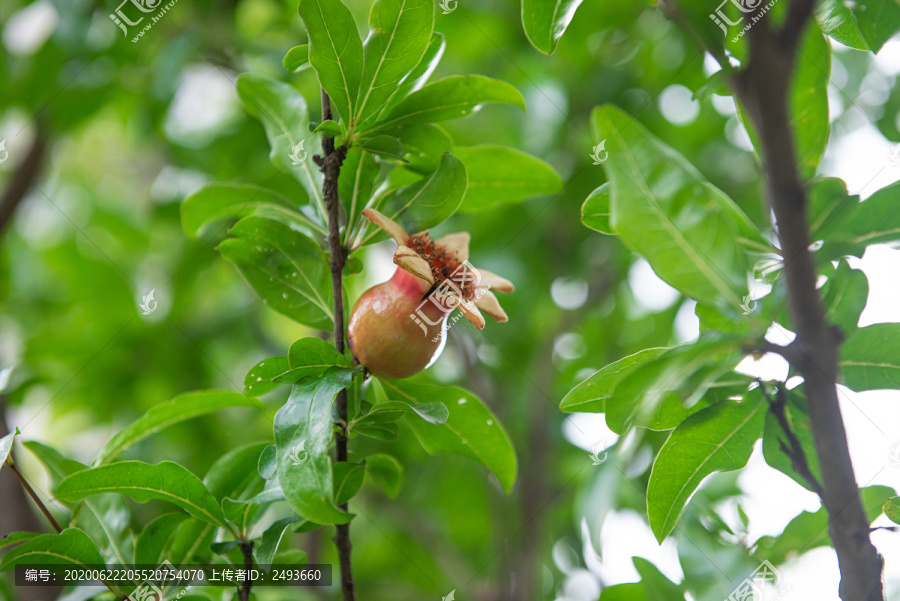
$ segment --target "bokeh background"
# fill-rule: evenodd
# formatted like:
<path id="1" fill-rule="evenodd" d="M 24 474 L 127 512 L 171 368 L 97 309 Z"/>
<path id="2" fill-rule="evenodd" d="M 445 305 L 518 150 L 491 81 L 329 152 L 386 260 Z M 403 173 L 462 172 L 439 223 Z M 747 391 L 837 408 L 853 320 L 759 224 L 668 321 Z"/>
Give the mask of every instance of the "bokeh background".
<path id="1" fill-rule="evenodd" d="M 681 532 L 659 547 L 646 524 L 644 500 L 650 460 L 665 434 L 653 432 L 632 445 L 616 439 L 598 415 L 565 416 L 556 407 L 566 391 L 597 369 L 637 350 L 689 340 L 698 334 L 692 306 L 619 243 L 580 225 L 580 203 L 606 176 L 592 161 L 589 111 L 601 103 L 616 103 L 684 155 L 760 224 L 764 221 L 758 165 L 729 96 L 693 96 L 716 68 L 647 2 L 585 2 L 553 56 L 532 49 L 522 32 L 517 1 L 460 0 L 454 12 L 437 15 L 435 28 L 447 37 L 447 52 L 435 75 L 484 74 L 511 82 L 525 95 L 528 111 L 494 104 L 446 127 L 458 145 L 496 143 L 518 147 L 551 163 L 567 182 L 563 192 L 474 214 L 459 213 L 435 232 L 471 231 L 471 261 L 515 281 L 517 292 L 502 299 L 511 321 L 477 332 L 462 321 L 451 329 L 447 350 L 428 374 L 436 383 L 464 385 L 486 400 L 511 433 L 520 461 L 520 479 L 509 497 L 484 469 L 461 458 L 426 455 L 408 430 L 390 448 L 406 465 L 406 482 L 397 501 L 366 488 L 357 499 L 361 515 L 353 522 L 354 568 L 361 600 L 438 600 L 453 590 L 463 600 L 595 600 L 602 586 L 639 579 L 631 557 L 646 557 L 673 581 L 708 578 L 705 599 L 723 599 L 756 565 L 746 549 L 761 535 L 778 534 L 799 511 L 818 509 L 817 499 L 754 455 L 745 473 L 714 476 L 691 503 Z M 88 463 L 108 438 L 153 405 L 192 389 L 239 389 L 248 368 L 311 332 L 263 306 L 234 268 L 215 252 L 225 224 L 192 241 L 181 231 L 179 201 L 207 181 L 263 184 L 290 196 L 299 185 L 271 165 L 263 127 L 240 109 L 234 84 L 237 74 L 250 71 L 291 82 L 315 108 L 318 94 L 313 72 L 285 73 L 280 63 L 286 50 L 307 40 L 293 0 L 180 0 L 135 44 L 109 19 L 115 3 L 93 0 L 4 0 L 0 7 L 0 136 L 9 155 L 0 165 L 0 367 L 16 365 L 2 398 L 2 424 Z M 876 56 L 835 45 L 830 85 L 831 143 L 820 173 L 842 177 L 863 198 L 900 176 L 900 87 L 900 42 L 892 41 Z M 229 448 L 269 438 L 272 424 L 251 410 L 234 410 L 173 427 L 127 452 L 146 461 L 177 460 L 200 475 Z M 891 456 L 900 440 L 898 394 L 843 391 L 844 412 L 859 483 L 900 487 L 900 460 Z M 832 550 L 821 548 L 785 560 L 780 599 L 837 599 L 837 568 Z M 870 278 L 870 299 L 861 324 L 900 320 L 900 258 L 895 250 L 875 247 L 859 264 Z M 0 533 L 44 527 L 7 474 L 0 474 Z M 389 243 L 366 251 L 364 271 L 349 280 L 351 300 L 392 273 Z M 887 557 L 887 592 L 900 599 L 900 544 L 895 533 L 877 532 L 874 541 Z M 335 562 L 330 533 L 322 530 L 283 542 L 306 550 L 312 561 Z M 44 471 L 27 450 L 16 448 L 19 463 L 55 512 Z M 768 358 L 745 368 L 765 377 L 784 373 L 786 367 Z M 139 525 L 165 510 L 160 506 L 131 504 Z M 333 599 L 337 590 L 300 590 L 291 599 Z M 370 2 L 347 0 L 362 31 Z M 145 316 L 138 305 L 151 289 L 159 308 Z M 387 442 L 354 441 L 372 453 Z M 14 600 L 18 594 L 4 580 L 0 595 Z M 278 392 L 266 401 L 272 412 L 283 401 Z"/>

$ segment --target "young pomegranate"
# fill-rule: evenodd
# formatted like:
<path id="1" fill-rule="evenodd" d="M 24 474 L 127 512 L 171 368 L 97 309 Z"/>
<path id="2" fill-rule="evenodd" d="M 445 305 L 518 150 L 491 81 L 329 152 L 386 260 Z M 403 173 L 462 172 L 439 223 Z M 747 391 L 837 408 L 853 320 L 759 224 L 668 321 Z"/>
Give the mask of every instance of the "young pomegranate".
<path id="1" fill-rule="evenodd" d="M 372 287 L 362 294 L 352 310 L 348 330 L 351 349 L 362 365 L 376 375 L 391 378 L 406 378 L 421 371 L 437 358 L 444 345 L 446 322 L 449 313 L 457 307 L 479 330 L 485 327 L 482 310 L 499 322 L 507 322 L 507 316 L 491 290 L 510 293 L 515 287 L 507 280 L 484 270 L 476 269 L 467 262 L 470 235 L 466 232 L 449 234 L 434 241 L 427 231 L 410 235 L 397 223 L 374 209 L 367 209 L 362 212 L 367 219 L 389 234 L 399 244 L 392 261 L 399 267 L 390 280 Z"/>

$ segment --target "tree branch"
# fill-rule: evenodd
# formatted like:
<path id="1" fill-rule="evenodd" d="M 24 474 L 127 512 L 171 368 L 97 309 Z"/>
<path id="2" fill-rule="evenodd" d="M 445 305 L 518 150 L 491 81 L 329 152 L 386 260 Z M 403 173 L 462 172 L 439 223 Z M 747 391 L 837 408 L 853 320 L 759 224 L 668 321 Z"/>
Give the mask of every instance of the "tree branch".
<path id="1" fill-rule="evenodd" d="M 38 176 L 42 167 L 47 144 L 47 134 L 45 126 L 39 122 L 33 143 L 16 170 L 14 176 L 5 190 L 0 201 L 0 234 L 11 220 L 18 206 Z"/>
<path id="2" fill-rule="evenodd" d="M 239 545 L 244 559 L 244 568 L 246 572 L 242 586 L 238 590 L 238 596 L 240 601 L 249 601 L 252 584 L 252 580 L 250 577 L 250 572 L 253 567 L 253 542 L 242 541 Z"/>
<path id="3" fill-rule="evenodd" d="M 25 490 L 52 526 L 57 533 L 61 533 L 62 529 L 58 523 L 21 473 L 15 465 L 11 453 L 7 458 L 7 465 L 17 477 Z"/>
<path id="4" fill-rule="evenodd" d="M 340 168 L 346 155 L 347 149 L 344 145 L 335 149 L 334 138 L 323 135 L 323 157 L 313 157 L 324 174 L 323 194 L 327 215 L 333 297 L 334 329 L 334 344 L 337 351 L 344 354 L 344 322 L 342 277 L 346 256 L 346 251 L 341 244 L 340 237 L 338 183 Z M 334 541 L 337 547 L 341 574 L 341 588 L 344 601 L 355 601 L 355 588 L 352 574 L 351 553 L 352 547 L 349 532 L 349 524 L 336 525 L 337 532 Z M 341 431 L 336 433 L 336 462 L 347 462 L 348 440 L 346 436 L 346 427 L 348 419 L 348 403 L 347 390 L 343 389 L 337 394 L 335 402 L 339 419 Z M 332 119 L 330 98 L 323 88 L 321 92 L 322 121 Z M 346 511 L 348 506 L 345 502 L 340 508 Z"/>
<path id="5" fill-rule="evenodd" d="M 784 30 L 772 32 L 764 19 L 749 30 L 750 60 L 748 66 L 733 83 L 737 95 L 759 135 L 767 198 L 775 217 L 778 236 L 785 260 L 785 279 L 790 312 L 795 332 L 793 363 L 803 377 L 808 400 L 810 421 L 822 475 L 821 499 L 830 516 L 829 531 L 838 558 L 841 575 L 840 596 L 846 601 L 882 601 L 884 597 L 881 579 L 883 562 L 869 538 L 869 524 L 860 501 L 836 390 L 839 338 L 828 324 L 816 286 L 816 269 L 809 245 L 806 191 L 798 173 L 788 107 L 788 97 L 799 37 L 814 8 L 812 0 L 792 0 Z"/>
<path id="6" fill-rule="evenodd" d="M 788 303 L 796 338 L 785 355 L 803 377 L 816 452 L 822 472 L 821 499 L 829 515 L 829 533 L 838 558 L 841 576 L 840 595 L 844 601 L 883 601 L 882 571 L 883 561 L 869 538 L 869 524 L 860 500 L 837 395 L 838 355 L 841 338 L 834 328 L 829 327 L 816 286 L 816 268 L 810 249 L 806 192 L 798 170 L 788 106 L 790 87 L 800 37 L 815 8 L 815 0 L 791 0 L 784 25 L 780 30 L 771 26 L 767 16 L 755 21 L 748 32 L 749 62 L 729 82 L 758 135 L 763 172 L 766 180 L 766 198 L 775 216 L 775 223 L 783 257 Z M 675 4 L 669 0 L 662 0 L 671 12 Z"/>

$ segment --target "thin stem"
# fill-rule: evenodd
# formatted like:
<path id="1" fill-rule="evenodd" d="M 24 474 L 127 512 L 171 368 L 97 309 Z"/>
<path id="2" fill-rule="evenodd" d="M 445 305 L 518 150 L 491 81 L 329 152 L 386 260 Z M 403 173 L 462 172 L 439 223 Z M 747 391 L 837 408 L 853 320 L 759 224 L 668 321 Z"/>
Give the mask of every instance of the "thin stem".
<path id="1" fill-rule="evenodd" d="M 327 215 L 333 297 L 334 329 L 334 344 L 337 351 L 344 354 L 344 324 L 342 275 L 346 257 L 346 249 L 341 245 L 339 215 L 338 179 L 343 161 L 346 156 L 347 149 L 344 145 L 335 149 L 334 138 L 323 135 L 323 156 L 316 161 L 324 173 L 323 194 Z M 337 547 L 341 574 L 341 588 L 344 601 L 355 601 L 355 590 L 352 572 L 349 524 L 336 525 L 337 532 L 334 541 Z M 343 389 L 337 394 L 335 402 L 341 426 L 340 431 L 335 434 L 336 442 L 336 462 L 347 462 L 348 450 L 348 440 L 346 434 L 348 418 L 348 403 L 347 390 Z M 332 119 L 330 98 L 323 88 L 321 92 L 322 120 Z M 345 502 L 340 508 L 346 511 L 348 506 Z"/>
<path id="2" fill-rule="evenodd" d="M 61 533 L 62 529 L 58 523 L 21 473 L 15 465 L 10 453 L 7 462 L 9 467 L 19 480 L 25 490 L 35 503 L 57 533 Z"/>
<path id="3" fill-rule="evenodd" d="M 253 567 L 253 542 L 241 541 L 240 546 L 244 561 L 244 567 L 246 574 L 242 586 L 238 589 L 238 593 L 240 601 L 249 601 L 252 584 L 252 580 L 250 577 L 250 572 Z"/>

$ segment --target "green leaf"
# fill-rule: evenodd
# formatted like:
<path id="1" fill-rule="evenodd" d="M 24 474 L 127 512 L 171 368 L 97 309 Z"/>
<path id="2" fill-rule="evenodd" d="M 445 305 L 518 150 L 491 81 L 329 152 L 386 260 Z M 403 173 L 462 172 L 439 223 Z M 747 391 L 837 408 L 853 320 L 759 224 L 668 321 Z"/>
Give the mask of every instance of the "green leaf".
<path id="1" fill-rule="evenodd" d="M 240 499 L 253 495 L 262 481 L 257 472 L 257 463 L 267 443 L 256 443 L 232 449 L 214 462 L 204 477 L 203 482 L 214 498 L 220 500 L 225 498 Z M 198 555 L 206 552 L 217 530 L 216 526 L 199 520 L 190 519 L 179 527 L 172 545 L 171 561 L 176 564 L 188 563 Z"/>
<path id="2" fill-rule="evenodd" d="M 290 525 L 295 523 L 301 519 L 299 515 L 292 515 L 276 521 L 268 528 L 262 534 L 259 546 L 256 552 L 257 561 L 263 570 L 268 570 L 272 563 L 276 554 L 279 545 L 284 533 Z"/>
<path id="3" fill-rule="evenodd" d="M 226 184 L 209 184 L 186 198 L 181 206 L 182 227 L 188 236 L 196 237 L 204 227 L 217 221 L 255 214 L 265 214 L 277 219 L 299 226 L 311 234 L 315 232 L 325 235 L 326 231 L 314 215 L 308 215 L 303 212 L 307 207 L 299 207 L 280 195 L 265 189 L 248 185 Z"/>
<path id="4" fill-rule="evenodd" d="M 824 507 L 815 512 L 803 511 L 786 525 L 782 533 L 776 537 L 763 535 L 753 546 L 755 550 L 754 555 L 760 559 L 766 559 L 775 564 L 780 564 L 793 556 L 820 547 L 831 545 L 828 529 L 829 517 Z M 885 499 L 896 493 L 889 487 L 876 485 L 863 488 L 858 491 L 869 523 L 873 522 L 882 512 Z"/>
<path id="5" fill-rule="evenodd" d="M 289 371 L 288 358 L 279 356 L 272 356 L 254 365 L 245 377 L 243 394 L 252 397 L 257 397 L 267 393 L 280 386 L 283 382 L 279 381 L 275 381 L 275 378 L 284 374 Z"/>
<path id="6" fill-rule="evenodd" d="M 858 23 L 859 28 L 869 47 L 875 53 L 879 52 L 883 46 L 900 28 L 900 5 L 894 0 L 858 0 L 851 5 L 851 9 Z"/>
<path id="7" fill-rule="evenodd" d="M 183 513 L 170 513 L 158 517 L 147 524 L 140 533 L 135 545 L 134 564 L 158 565 L 166 556 L 166 552 L 174 540 L 176 528 L 189 516 Z"/>
<path id="8" fill-rule="evenodd" d="M 379 135 L 369 139 L 362 141 L 357 144 L 358 147 L 372 154 L 392 158 L 403 160 L 403 147 L 399 139 L 386 135 Z"/>
<path id="9" fill-rule="evenodd" d="M 0 438 L 0 470 L 5 465 L 12 448 L 15 436 L 21 433 L 16 426 L 12 432 Z"/>
<path id="10" fill-rule="evenodd" d="M 632 561 L 637 571 L 641 578 L 641 583 L 646 593 L 648 601 L 684 601 L 684 595 L 679 586 L 674 583 L 661 573 L 657 567 L 647 560 L 640 557 L 633 557 Z"/>
<path id="11" fill-rule="evenodd" d="M 790 124 L 794 137 L 795 151 L 801 173 L 805 179 L 814 176 L 824 153 L 828 141 L 830 130 L 828 99 L 827 91 L 831 69 L 831 48 L 826 39 L 812 22 L 805 30 L 797 56 L 797 61 L 791 81 L 790 100 Z"/>
<path id="12" fill-rule="evenodd" d="M 841 223 L 859 206 L 859 196 L 849 196 L 845 181 L 838 178 L 817 178 L 809 188 L 809 203 L 810 237 L 811 241 L 830 240 L 834 232 L 842 231 Z"/>
<path id="13" fill-rule="evenodd" d="M 383 454 L 376 454 L 366 458 L 365 464 L 367 477 L 380 488 L 381 488 L 388 497 L 392 499 L 396 498 L 399 494 L 402 485 L 403 477 L 403 468 L 397 459 L 389 455 Z"/>
<path id="14" fill-rule="evenodd" d="M 449 414 L 444 404 L 440 402 L 430 402 L 418 404 L 410 404 L 404 401 L 389 401 L 376 404 L 368 414 L 359 418 L 360 423 L 368 424 L 379 423 L 388 423 L 397 421 L 405 415 L 412 413 L 417 415 L 427 422 L 432 424 L 441 425 L 447 422 Z"/>
<path id="15" fill-rule="evenodd" d="M 354 426 L 354 431 L 358 434 L 379 440 L 386 441 L 391 441 L 397 439 L 399 432 L 398 426 L 394 423 L 374 423 L 368 422 L 366 423 L 360 423 Z"/>
<path id="16" fill-rule="evenodd" d="M 379 118 L 383 117 L 393 105 L 413 92 L 422 88 L 436 69 L 446 49 L 445 37 L 440 33 L 434 32 L 431 36 L 427 47 L 423 56 L 417 65 L 402 80 L 378 114 Z"/>
<path id="17" fill-rule="evenodd" d="M 270 480 L 275 475 L 277 468 L 277 451 L 274 443 L 266 446 L 260 454 L 257 467 L 259 475 L 266 480 Z"/>
<path id="18" fill-rule="evenodd" d="M 402 141 L 403 149 L 403 158 L 407 163 L 404 167 L 408 170 L 423 174 L 430 174 L 436 169 L 443 154 L 453 151 L 453 141 L 447 132 L 438 125 L 430 124 L 422 124 L 410 126 L 400 126 L 390 131 Z"/>
<path id="19" fill-rule="evenodd" d="M 77 472 L 65 478 L 57 488 L 57 497 L 64 501 L 73 502 L 88 496 L 103 493 L 113 493 L 126 494 L 139 503 L 145 503 L 151 500 L 162 500 L 175 504 L 197 518 L 230 531 L 218 504 L 204 484 L 184 467 L 172 462 L 163 462 L 153 465 L 137 461 L 124 461 Z"/>
<path id="20" fill-rule="evenodd" d="M 245 537 L 249 534 L 251 528 L 261 508 L 260 504 L 252 500 L 237 500 L 226 498 L 221 501 L 221 506 L 226 519 L 237 527 L 238 534 Z"/>
<path id="21" fill-rule="evenodd" d="M 138 442 L 172 425 L 226 408 L 237 407 L 251 407 L 262 411 L 263 407 L 261 402 L 231 391 L 199 391 L 180 395 L 170 400 L 151 407 L 146 413 L 110 439 L 101 450 L 96 459 L 94 465 L 102 465 L 108 463 L 126 449 Z"/>
<path id="22" fill-rule="evenodd" d="M 895 496 L 888 499 L 884 502 L 883 509 L 886 516 L 892 521 L 897 524 L 900 524 L 900 497 Z"/>
<path id="23" fill-rule="evenodd" d="M 332 439 L 332 404 L 336 394 L 350 385 L 351 373 L 344 371 L 328 372 L 316 380 L 295 384 L 289 399 L 276 415 L 274 422 L 275 443 L 278 455 L 277 475 L 288 503 L 302 517 L 320 524 L 341 524 L 350 521 L 354 515 L 339 510 L 334 503 L 331 464 L 327 450 Z"/>
<path id="24" fill-rule="evenodd" d="M 370 131 L 392 128 L 397 126 L 430 123 L 461 118 L 475 111 L 482 105 L 489 102 L 508 103 L 525 109 L 524 99 L 517 89 L 505 82 L 482 76 L 452 76 L 424 86 L 398 102 L 388 113 L 384 120 L 376 124 Z"/>
<path id="25" fill-rule="evenodd" d="M 470 147 L 456 147 L 453 152 L 464 164 L 468 178 L 468 186 L 461 210 L 474 211 L 488 208 L 497 204 L 517 202 L 534 196 L 558 192 L 563 187 L 563 182 L 551 166 L 535 157 L 509 147 L 494 145 L 481 145 Z"/>
<path id="26" fill-rule="evenodd" d="M 616 233 L 611 229 L 610 220 L 611 188 L 609 181 L 596 188 L 591 192 L 582 205 L 581 212 L 581 219 L 583 224 L 587 227 L 603 234 L 612 235 Z"/>
<path id="27" fill-rule="evenodd" d="M 34 539 L 40 536 L 45 536 L 41 533 L 23 532 L 13 532 L 1 538 L 0 539 L 0 549 Z"/>
<path id="28" fill-rule="evenodd" d="M 511 440 L 495 415 L 479 398 L 462 388 L 425 385 L 379 379 L 388 397 L 398 398 L 410 404 L 419 404 L 421 399 L 430 402 L 440 402 L 447 408 L 449 415 L 446 423 L 442 425 L 431 424 L 418 419 L 409 419 L 405 421 L 414 432 L 423 448 L 431 454 L 448 453 L 471 458 L 481 463 L 492 471 L 506 491 L 510 492 L 517 476 L 517 459 Z"/>
<path id="29" fill-rule="evenodd" d="M 892 243 L 900 240 L 900 213 L 895 209 L 900 198 L 900 182 L 895 182 L 875 192 L 871 197 L 860 203 L 852 203 L 828 222 L 827 227 L 822 228 L 820 235 L 827 243 L 831 242 L 841 244 L 841 250 L 861 257 L 866 246 L 874 244 Z M 855 200 L 856 196 L 848 198 Z"/>
<path id="30" fill-rule="evenodd" d="M 346 122 L 350 122 L 351 118 L 357 114 L 356 105 L 363 68 L 363 47 L 352 15 L 340 0 L 301 0 L 299 4 L 299 13 L 306 26 L 309 37 L 309 60 L 318 77 L 320 84 L 329 95 L 333 105 Z"/>
<path id="31" fill-rule="evenodd" d="M 287 71 L 292 73 L 307 68 L 309 65 L 309 44 L 303 44 L 291 48 L 286 54 L 283 59 L 283 66 Z"/>
<path id="32" fill-rule="evenodd" d="M 860 270 L 852 269 L 845 260 L 841 260 L 837 268 L 822 288 L 823 301 L 826 311 L 826 320 L 830 324 L 839 326 L 843 332 L 852 332 L 857 328 L 860 316 L 866 305 L 869 290 L 867 276 Z"/>
<path id="33" fill-rule="evenodd" d="M 673 431 L 661 449 L 653 465 L 647 489 L 647 503 L 650 526 L 659 542 L 663 541 L 675 527 L 688 501 L 705 477 L 715 472 L 739 469 L 745 465 L 751 454 L 755 442 L 762 434 L 766 407 L 760 391 L 756 390 L 747 394 L 742 402 L 727 400 L 692 415 Z"/>
<path id="34" fill-rule="evenodd" d="M 577 9 L 581 4 L 583 0 L 522 0 L 522 21 L 526 35 L 535 48 L 546 54 L 551 54 L 556 48 L 557 44 L 572 20 Z"/>
<path id="35" fill-rule="evenodd" d="M 309 157 L 322 152 L 320 138 L 308 130 L 309 115 L 306 103 L 302 96 L 290 85 L 253 74 L 244 73 L 237 78 L 237 92 L 247 111 L 261 121 L 265 129 L 271 148 L 270 159 L 277 168 L 291 174 L 299 181 L 321 212 L 325 214 L 322 196 L 322 174 Z"/>
<path id="36" fill-rule="evenodd" d="M 90 538 L 83 532 L 75 528 L 68 528 L 57 534 L 44 534 L 8 551 L 0 561 L 0 572 L 12 569 L 19 564 L 72 564 L 77 566 L 100 565 L 104 564 L 103 558 Z"/>
<path id="37" fill-rule="evenodd" d="M 560 404 L 560 410 L 568 412 L 587 412 L 606 413 L 606 400 L 610 398 L 616 385 L 626 376 L 639 366 L 654 360 L 668 349 L 662 348 L 652 348 L 643 350 L 612 363 L 598 371 L 571 390 L 563 399 Z"/>
<path id="38" fill-rule="evenodd" d="M 419 64 L 429 45 L 434 24 L 434 8 L 432 0 L 376 0 L 371 9 L 369 21 L 371 31 L 364 45 L 363 84 L 360 91 L 358 108 L 355 115 L 357 121 L 361 122 L 381 109 L 396 90 L 398 85 L 408 73 Z"/>
<path id="39" fill-rule="evenodd" d="M 701 174 L 682 157 L 655 137 L 632 117 L 613 106 L 602 106 L 592 112 L 592 124 L 597 140 L 606 139 L 609 156 L 604 165 L 611 184 L 611 226 L 628 246 L 645 257 L 659 277 L 688 296 L 712 306 L 740 307 L 746 288 L 746 276 L 749 265 L 742 245 L 766 248 L 767 244 L 749 220 L 726 195 L 706 181 Z"/>
<path id="40" fill-rule="evenodd" d="M 442 223 L 456 212 L 462 203 L 467 187 L 467 175 L 462 162 L 451 154 L 444 154 L 436 171 L 429 177 L 402 188 L 390 192 L 381 202 L 377 208 L 391 219 L 399 223 L 409 232 L 423 231 Z M 379 230 L 366 237 L 364 243 L 374 238 Z"/>
<path id="41" fill-rule="evenodd" d="M 279 382 L 291 381 L 296 382 L 303 378 L 320 376 L 332 368 L 343 368 L 352 371 L 359 371 L 360 367 L 352 365 L 349 360 L 335 349 L 333 345 L 317 337 L 306 337 L 296 341 L 291 345 L 288 356 L 288 371 L 275 379 Z"/>
<path id="42" fill-rule="evenodd" d="M 787 392 L 787 404 L 785 408 L 785 413 L 791 428 L 803 449 L 811 472 L 818 482 L 822 482 L 821 470 L 815 448 L 812 430 L 810 425 L 805 394 L 800 387 Z M 790 477 L 803 487 L 812 490 L 811 486 L 804 478 L 794 471 L 791 459 L 781 448 L 782 443 L 788 445 L 788 440 L 775 415 L 769 410 L 766 416 L 763 437 L 763 454 L 767 463 Z"/>
<path id="43" fill-rule="evenodd" d="M 345 132 L 340 124 L 332 120 L 325 120 L 317 125 L 314 129 L 313 133 L 323 134 L 328 137 L 334 137 L 343 136 Z"/>
<path id="44" fill-rule="evenodd" d="M 333 317 L 332 308 L 332 293 L 329 266 L 324 252 L 320 246 L 299 232 L 281 223 L 268 219 L 251 216 L 240 220 L 230 232 L 235 237 L 224 240 L 218 247 L 223 257 L 235 264 L 263 301 L 273 309 L 302 324 L 321 329 L 330 329 Z"/>
<path id="45" fill-rule="evenodd" d="M 362 486 L 365 474 L 365 467 L 363 464 L 350 462 L 339 462 L 334 464 L 333 469 L 333 481 L 334 501 L 336 505 L 344 505 L 357 494 Z"/>
<path id="46" fill-rule="evenodd" d="M 820 0 L 816 12 L 817 19 L 823 32 L 834 39 L 849 47 L 864 51 L 871 50 L 861 31 L 855 16 L 851 10 L 843 0 Z"/>
<path id="47" fill-rule="evenodd" d="M 896 343 L 900 336 L 900 323 L 883 323 L 855 329 L 840 348 L 840 382 L 855 391 L 900 388 L 900 346 Z"/>
<path id="48" fill-rule="evenodd" d="M 624 583 L 606 587 L 602 590 L 599 601 L 649 601 L 645 589 L 641 583 Z"/>
<path id="49" fill-rule="evenodd" d="M 347 217 L 344 239 L 348 242 L 355 227 L 360 220 L 362 211 L 371 197 L 376 179 L 379 174 L 380 166 L 373 154 L 364 151 L 357 146 L 349 150 L 341 168 L 338 180 L 339 195 L 343 202 Z"/>

